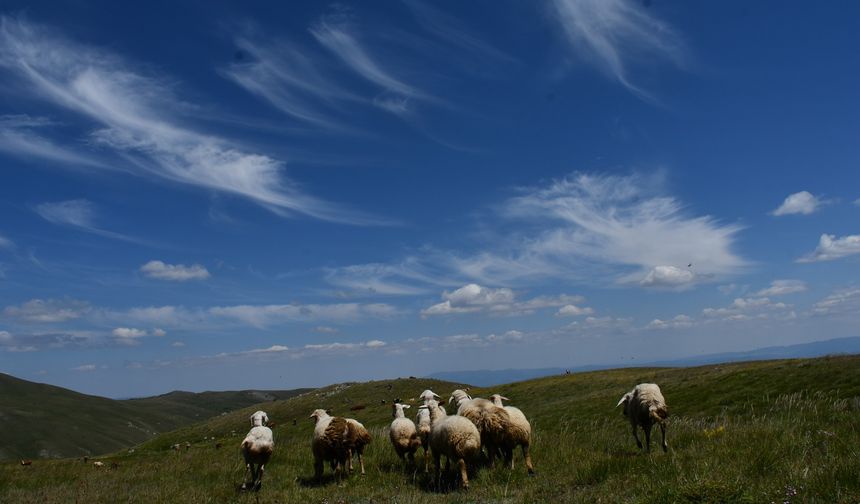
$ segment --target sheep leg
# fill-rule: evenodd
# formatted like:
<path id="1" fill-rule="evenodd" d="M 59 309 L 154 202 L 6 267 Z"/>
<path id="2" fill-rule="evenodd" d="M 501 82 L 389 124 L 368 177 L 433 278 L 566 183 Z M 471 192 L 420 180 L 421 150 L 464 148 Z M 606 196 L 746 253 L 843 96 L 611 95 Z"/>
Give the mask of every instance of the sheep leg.
<path id="1" fill-rule="evenodd" d="M 433 456 L 435 464 L 435 470 L 436 482 L 437 486 L 441 486 L 441 454 L 434 452 Z"/>
<path id="2" fill-rule="evenodd" d="M 534 475 L 534 470 L 532 462 L 530 455 L 530 448 L 529 444 L 523 444 L 521 447 L 527 469 L 529 475 Z"/>
<path id="3" fill-rule="evenodd" d="M 427 473 L 429 472 L 430 460 L 430 454 L 429 452 L 425 447 L 424 452 L 424 472 Z"/>
<path id="4" fill-rule="evenodd" d="M 460 470 L 460 474 L 461 478 L 462 488 L 468 489 L 469 485 L 468 478 L 466 462 L 463 458 L 459 458 L 458 463 Z"/>
<path id="5" fill-rule="evenodd" d="M 667 452 L 668 448 L 668 446 L 666 440 L 665 430 L 665 426 L 662 422 L 658 425 L 660 426 L 662 443 L 662 448 L 664 452 Z"/>
<path id="6" fill-rule="evenodd" d="M 243 482 L 241 488 L 243 490 L 247 489 L 248 475 L 248 473 L 252 471 L 251 466 L 251 464 L 247 463 L 246 464 L 246 470 L 244 475 L 243 476 Z M 253 473 L 251 475 L 253 478 Z"/>
<path id="7" fill-rule="evenodd" d="M 632 433 L 635 440 L 639 449 L 640 449 L 644 448 L 638 436 L 637 430 L 637 426 L 634 424 L 632 427 Z"/>
<path id="8" fill-rule="evenodd" d="M 364 452 L 360 451 L 358 453 L 358 457 L 360 466 L 361 474 L 365 476 L 365 469 L 363 461 L 363 453 Z"/>
<path id="9" fill-rule="evenodd" d="M 353 472 L 353 453 L 351 449 L 347 451 L 347 468 L 349 473 Z"/>
<path id="10" fill-rule="evenodd" d="M 319 480 L 322 478 L 323 472 L 323 462 L 322 458 L 315 458 L 314 465 L 315 480 Z"/>
<path id="11" fill-rule="evenodd" d="M 650 453 L 650 438 L 651 434 L 652 426 L 653 425 L 649 424 L 648 425 L 644 427 L 646 442 L 647 452 Z"/>
<path id="12" fill-rule="evenodd" d="M 262 483 L 262 479 L 264 471 L 264 464 L 260 464 L 257 471 L 257 475 L 255 479 L 254 489 L 257 490 L 261 489 Z"/>

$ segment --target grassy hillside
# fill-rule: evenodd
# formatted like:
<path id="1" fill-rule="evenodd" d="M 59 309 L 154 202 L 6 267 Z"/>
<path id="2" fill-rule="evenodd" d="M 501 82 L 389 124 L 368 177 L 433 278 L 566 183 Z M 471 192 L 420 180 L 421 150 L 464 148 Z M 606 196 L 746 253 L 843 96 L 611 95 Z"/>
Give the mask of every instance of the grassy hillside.
<path id="1" fill-rule="evenodd" d="M 423 473 L 402 467 L 386 438 L 391 406 L 379 402 L 399 396 L 408 401 L 428 386 L 445 396 L 455 385 L 429 380 L 396 380 L 332 386 L 266 405 L 270 418 L 275 421 L 276 451 L 258 495 L 237 492 L 244 471 L 237 451 L 253 407 L 161 435 L 142 444 L 133 454 L 121 453 L 103 460 L 120 464 L 116 470 L 100 470 L 75 460 L 39 462 L 30 467 L 0 464 L 0 501 L 8 502 L 417 502 L 860 502 L 860 356 L 731 364 L 682 369 L 625 369 L 549 377 L 483 390 L 473 389 L 473 395 L 505 394 L 531 418 L 534 434 L 532 453 L 538 476 L 528 478 L 519 456 L 514 472 L 502 467 L 474 471 L 469 492 L 455 491 L 453 477 L 439 489 Z M 376 437 L 366 453 L 367 476 L 354 475 L 340 485 L 327 478 L 320 485 L 312 481 L 311 424 L 307 417 L 318 406 L 362 420 Z M 670 406 L 669 452 L 638 453 L 627 422 L 614 407 L 620 396 L 638 382 L 659 382 Z M 178 452 L 168 449 L 172 443 L 193 442 L 191 450 Z M 211 435 L 225 446 L 216 450 Z M 367 407 L 350 412 L 357 405 Z"/>
<path id="2" fill-rule="evenodd" d="M 262 402 L 288 398 L 304 391 L 273 391 L 207 392 L 199 394 L 177 392 L 155 397 L 120 401 L 82 394 L 63 388 L 22 380 L 0 373 L 0 460 L 43 457 L 52 458 L 109 453 L 135 445 L 165 431 L 169 431 L 192 422 L 198 422 L 222 413 Z"/>

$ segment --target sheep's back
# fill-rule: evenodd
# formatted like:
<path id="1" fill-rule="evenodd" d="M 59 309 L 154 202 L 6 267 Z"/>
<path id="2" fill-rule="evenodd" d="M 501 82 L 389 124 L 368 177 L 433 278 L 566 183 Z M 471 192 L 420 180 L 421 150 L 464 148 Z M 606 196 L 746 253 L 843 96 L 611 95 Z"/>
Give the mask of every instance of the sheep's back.
<path id="1" fill-rule="evenodd" d="M 411 420 L 404 418 L 397 418 L 392 423 L 390 427 L 389 436 L 392 442 L 396 445 L 400 446 L 405 449 L 407 449 L 415 444 L 418 434 L 415 424 Z"/>
<path id="2" fill-rule="evenodd" d="M 454 458 L 471 458 L 481 450 L 480 435 L 476 426 L 466 418 L 457 416 L 450 416 L 438 422 L 433 428 L 430 435 L 430 442 L 432 450 Z"/>

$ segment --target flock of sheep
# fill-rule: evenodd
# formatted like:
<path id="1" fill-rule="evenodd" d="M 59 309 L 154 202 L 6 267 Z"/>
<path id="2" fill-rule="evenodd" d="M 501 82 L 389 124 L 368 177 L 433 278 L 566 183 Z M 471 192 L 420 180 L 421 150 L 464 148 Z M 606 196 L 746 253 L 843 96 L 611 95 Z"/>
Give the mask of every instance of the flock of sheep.
<path id="1" fill-rule="evenodd" d="M 424 403 L 419 407 L 415 422 L 405 416 L 410 405 L 396 402 L 392 405 L 393 418 L 388 435 L 399 458 L 415 466 L 415 452 L 423 447 L 424 472 L 429 472 L 429 459 L 433 457 L 437 485 L 441 476 L 441 457 L 446 457 L 446 470 L 454 463 L 460 475 L 460 487 L 469 488 L 467 467 L 483 455 L 491 469 L 499 456 L 504 459 L 506 465 L 514 469 L 513 453 L 517 446 L 521 448 L 528 475 L 534 475 L 534 469 L 530 454 L 531 427 L 525 415 L 518 408 L 502 405 L 508 399 L 496 393 L 488 399 L 470 397 L 465 390 L 457 389 L 450 395 L 448 406 L 456 409 L 456 414 L 449 415 L 437 400 L 442 398 L 430 390 L 425 390 L 418 398 Z M 363 425 L 354 419 L 331 416 L 326 410 L 317 409 L 310 416 L 315 422 L 312 444 L 315 479 L 322 479 L 324 464 L 328 462 L 337 480 L 353 470 L 352 457 L 358 456 L 361 474 L 365 474 L 363 455 L 364 448 L 371 440 L 371 435 Z M 650 433 L 655 424 L 660 426 L 663 450 L 667 451 L 664 420 L 669 416 L 666 402 L 657 384 L 643 383 L 624 395 L 618 403 L 631 424 L 634 438 L 639 448 L 644 448 L 636 432 L 640 426 L 644 431 L 646 439 L 645 448 L 650 452 Z M 241 451 L 247 467 L 241 488 L 259 490 L 264 469 L 274 451 L 274 441 L 266 413 L 258 410 L 250 417 L 252 428 L 241 444 Z"/>

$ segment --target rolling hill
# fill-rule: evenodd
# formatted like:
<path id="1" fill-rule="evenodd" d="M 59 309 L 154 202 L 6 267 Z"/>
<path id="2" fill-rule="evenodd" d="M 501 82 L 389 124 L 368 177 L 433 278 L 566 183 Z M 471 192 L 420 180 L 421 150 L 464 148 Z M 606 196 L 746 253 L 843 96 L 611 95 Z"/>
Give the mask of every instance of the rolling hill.
<path id="1" fill-rule="evenodd" d="M 860 355 L 806 359 L 720 364 L 689 368 L 628 368 L 540 378 L 487 389 L 471 389 L 476 397 L 501 392 L 528 415 L 533 429 L 532 450 L 537 476 L 529 479 L 518 454 L 514 471 L 504 467 L 472 469 L 469 492 L 456 491 L 451 476 L 438 485 L 421 470 L 405 467 L 394 454 L 385 431 L 391 420 L 391 399 L 398 397 L 409 403 L 426 387 L 446 397 L 457 384 L 428 379 L 404 379 L 332 385 L 286 400 L 263 405 L 275 425 L 276 453 L 267 468 L 262 490 L 256 494 L 237 491 L 245 471 L 237 450 L 255 405 L 156 436 L 138 446 L 134 454 L 123 451 L 101 459 L 118 467 L 100 470 L 78 460 L 38 461 L 29 467 L 0 463 L 0 502 L 287 502 L 638 502 L 859 502 L 860 492 Z M 327 476 L 320 483 L 312 480 L 310 411 L 322 407 L 362 421 L 375 437 L 365 454 L 368 475 L 353 475 L 340 485 Z M 615 405 L 622 394 L 638 382 L 659 382 L 671 411 L 667 432 L 669 453 L 637 451 L 628 424 Z M 171 444 L 191 442 L 191 449 L 175 452 Z"/>
<path id="2" fill-rule="evenodd" d="M 253 404 L 286 399 L 308 390 L 269 391 L 206 392 L 202 393 L 176 392 L 154 397 L 124 400 L 117 400 L 82 394 L 56 386 L 30 382 L 0 373 L 0 459 L 37 458 L 56 458 L 109 453 L 138 444 L 160 433 L 172 430 L 181 426 Z"/>

